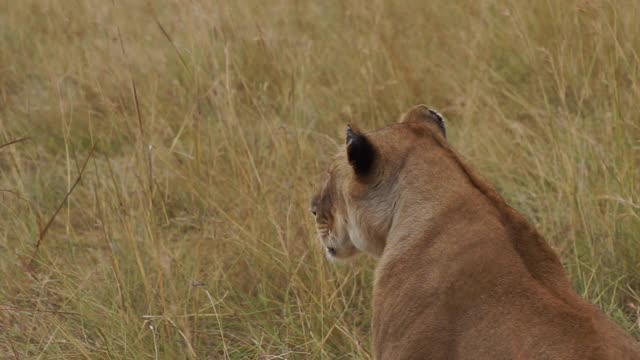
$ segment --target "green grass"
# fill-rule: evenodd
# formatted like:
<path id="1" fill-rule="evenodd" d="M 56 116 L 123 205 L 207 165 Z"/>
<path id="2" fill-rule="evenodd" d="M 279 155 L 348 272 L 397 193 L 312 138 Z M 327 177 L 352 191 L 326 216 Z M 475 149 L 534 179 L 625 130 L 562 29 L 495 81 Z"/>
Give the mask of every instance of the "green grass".
<path id="1" fill-rule="evenodd" d="M 29 140 L 0 149 L 0 354 L 2 358 L 91 359 L 197 358 L 266 359 L 369 359 L 370 305 L 373 261 L 363 258 L 340 267 L 326 263 L 319 248 L 307 204 L 350 122 L 369 130 L 391 122 L 416 103 L 428 103 L 447 116 L 450 141 L 519 210 L 538 227 L 561 256 L 576 290 L 609 314 L 635 337 L 640 339 L 640 56 L 640 2 L 635 0 L 549 1 L 343 1 L 308 2 L 290 1 L 30 1 L 0 3 L 0 145 L 27 136 Z M 87 159 L 82 179 L 64 202 Z"/>

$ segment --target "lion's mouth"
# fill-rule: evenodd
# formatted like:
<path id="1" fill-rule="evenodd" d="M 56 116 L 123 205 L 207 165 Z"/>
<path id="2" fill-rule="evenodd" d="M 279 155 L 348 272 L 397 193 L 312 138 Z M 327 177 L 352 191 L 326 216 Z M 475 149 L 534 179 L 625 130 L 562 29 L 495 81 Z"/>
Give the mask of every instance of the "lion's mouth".
<path id="1" fill-rule="evenodd" d="M 337 251 L 336 250 L 334 247 L 327 247 L 327 254 L 331 256 L 335 256 Z"/>

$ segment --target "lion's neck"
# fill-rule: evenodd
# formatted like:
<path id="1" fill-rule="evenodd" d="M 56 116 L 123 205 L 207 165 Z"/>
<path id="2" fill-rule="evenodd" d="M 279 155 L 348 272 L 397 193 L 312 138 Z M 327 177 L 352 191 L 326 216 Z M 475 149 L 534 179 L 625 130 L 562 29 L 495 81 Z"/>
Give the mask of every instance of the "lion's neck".
<path id="1" fill-rule="evenodd" d="M 471 256 L 468 260 L 482 266 L 482 262 L 493 261 L 492 255 L 499 256 L 511 264 L 510 272 L 520 272 L 531 277 L 561 300 L 567 302 L 574 302 L 578 297 L 571 289 L 568 279 L 558 258 L 550 247 L 531 225 L 512 209 L 507 207 L 503 208 L 485 196 L 475 187 L 471 186 L 463 190 L 449 191 L 445 188 L 431 190 L 428 198 L 420 198 L 414 194 L 409 198 L 399 198 L 398 206 L 381 261 L 382 265 L 395 259 L 409 259 L 417 256 L 431 259 L 424 263 L 425 271 L 439 271 L 438 266 L 450 266 Z M 487 256 L 474 255 L 474 251 Z"/>

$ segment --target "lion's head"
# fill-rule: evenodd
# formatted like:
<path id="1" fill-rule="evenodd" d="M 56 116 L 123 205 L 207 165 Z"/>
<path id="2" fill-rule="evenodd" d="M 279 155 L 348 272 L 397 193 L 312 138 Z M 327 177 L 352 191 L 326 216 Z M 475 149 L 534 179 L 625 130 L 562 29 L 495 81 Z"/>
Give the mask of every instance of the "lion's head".
<path id="1" fill-rule="evenodd" d="M 413 144 L 415 139 L 437 136 L 444 138 L 445 133 L 443 119 L 439 114 L 423 105 L 418 105 L 402 116 L 399 123 L 368 133 L 364 133 L 348 126 L 346 133 L 346 144 L 338 153 L 328 171 L 328 176 L 319 193 L 312 198 L 310 210 L 314 214 L 319 238 L 329 259 L 346 259 L 360 252 L 364 252 L 378 258 L 384 250 L 387 236 L 392 225 L 398 194 L 401 190 L 398 180 L 408 154 L 415 148 Z"/>

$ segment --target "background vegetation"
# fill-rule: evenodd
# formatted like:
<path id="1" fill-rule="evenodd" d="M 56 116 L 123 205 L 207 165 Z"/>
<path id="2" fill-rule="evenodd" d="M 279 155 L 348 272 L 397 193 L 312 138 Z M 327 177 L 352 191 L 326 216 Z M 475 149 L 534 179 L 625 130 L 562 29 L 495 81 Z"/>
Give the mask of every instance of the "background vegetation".
<path id="1" fill-rule="evenodd" d="M 428 103 L 447 116 L 450 141 L 518 209 L 532 221 L 560 253 L 577 291 L 600 307 L 636 337 L 640 337 L 640 82 L 640 2 L 636 0 L 329 1 L 106 1 L 28 0 L 0 2 L 0 144 L 28 138 L 0 149 L 0 358 L 225 359 L 369 359 L 369 309 L 373 262 L 364 258 L 343 266 L 327 264 L 317 243 L 307 203 L 343 137 L 347 121 L 369 130 L 395 121 L 401 112 L 418 103 Z"/>

